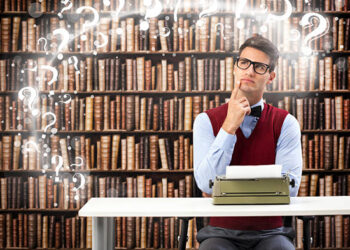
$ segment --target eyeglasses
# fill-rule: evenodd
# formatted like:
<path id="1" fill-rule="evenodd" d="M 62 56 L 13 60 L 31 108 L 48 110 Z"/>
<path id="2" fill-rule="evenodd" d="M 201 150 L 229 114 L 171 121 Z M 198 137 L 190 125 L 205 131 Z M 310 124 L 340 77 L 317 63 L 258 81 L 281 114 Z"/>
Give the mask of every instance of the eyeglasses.
<path id="1" fill-rule="evenodd" d="M 251 64 L 253 64 L 253 68 L 256 73 L 261 75 L 265 74 L 270 67 L 269 65 L 259 62 L 255 62 L 248 60 L 250 59 L 244 58 L 238 58 L 237 60 L 237 64 L 238 68 L 245 70 L 249 68 Z"/>

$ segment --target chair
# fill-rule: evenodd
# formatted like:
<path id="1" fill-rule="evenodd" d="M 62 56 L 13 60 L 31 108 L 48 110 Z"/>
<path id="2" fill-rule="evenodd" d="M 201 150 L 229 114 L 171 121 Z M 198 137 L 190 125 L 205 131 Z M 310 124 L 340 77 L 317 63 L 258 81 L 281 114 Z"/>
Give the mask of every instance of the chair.
<path id="1" fill-rule="evenodd" d="M 310 220 L 314 219 L 314 216 L 298 216 L 298 218 L 303 220 L 303 240 L 304 250 L 310 250 L 312 239 L 311 235 L 310 234 Z M 182 220 L 181 229 L 180 235 L 178 239 L 179 242 L 178 247 L 179 250 L 185 250 L 186 248 L 186 243 L 188 239 L 187 235 L 188 229 L 188 221 L 194 217 L 181 217 L 178 219 Z M 202 192 L 198 187 L 195 181 L 193 183 L 193 197 L 202 197 Z M 283 225 L 286 227 L 292 227 L 292 222 L 293 216 L 284 216 L 283 219 Z M 203 228 L 203 219 L 200 217 L 196 217 L 196 222 L 197 232 L 201 229 Z M 310 239 L 306 241 L 305 239 Z"/>

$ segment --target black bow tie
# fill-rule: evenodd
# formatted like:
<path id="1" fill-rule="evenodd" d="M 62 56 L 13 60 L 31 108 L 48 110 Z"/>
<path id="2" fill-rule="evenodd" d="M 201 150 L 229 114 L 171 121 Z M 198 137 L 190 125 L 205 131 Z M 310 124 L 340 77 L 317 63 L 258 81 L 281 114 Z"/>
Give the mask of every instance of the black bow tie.
<path id="1" fill-rule="evenodd" d="M 250 112 L 249 116 L 254 116 L 259 118 L 261 115 L 262 110 L 261 112 L 261 107 L 260 105 L 252 108 L 251 109 L 251 114 Z"/>

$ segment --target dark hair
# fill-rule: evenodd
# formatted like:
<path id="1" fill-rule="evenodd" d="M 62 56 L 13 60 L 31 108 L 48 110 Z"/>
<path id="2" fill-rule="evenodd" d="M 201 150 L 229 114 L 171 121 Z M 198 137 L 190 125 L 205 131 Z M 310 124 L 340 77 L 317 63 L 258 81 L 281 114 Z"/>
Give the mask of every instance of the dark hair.
<path id="1" fill-rule="evenodd" d="M 275 45 L 269 40 L 260 35 L 254 35 L 254 36 L 248 39 L 240 46 L 239 51 L 239 55 L 241 55 L 242 51 L 247 47 L 251 47 L 259 50 L 263 52 L 267 55 L 268 55 L 270 59 L 270 63 L 269 64 L 270 68 L 269 71 L 272 72 L 277 64 L 279 56 L 279 52 Z"/>

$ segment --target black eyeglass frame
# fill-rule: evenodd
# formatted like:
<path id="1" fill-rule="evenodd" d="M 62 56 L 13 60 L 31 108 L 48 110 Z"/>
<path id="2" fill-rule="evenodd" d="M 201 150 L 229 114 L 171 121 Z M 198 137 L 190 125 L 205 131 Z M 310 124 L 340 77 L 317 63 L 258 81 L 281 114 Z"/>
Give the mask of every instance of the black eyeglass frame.
<path id="1" fill-rule="evenodd" d="M 251 65 L 252 63 L 253 65 L 254 72 L 260 75 L 264 75 L 269 69 L 271 69 L 270 65 L 263 63 L 259 62 L 255 62 L 250 60 L 246 58 L 242 58 L 238 57 L 236 61 L 237 67 L 243 70 L 244 70 L 248 69 Z M 243 68 L 238 65 L 238 63 L 240 59 L 243 59 L 250 63 L 249 64 L 246 68 Z M 266 69 L 264 73 L 260 73 L 256 71 L 255 67 L 257 66 L 255 65 L 262 65 L 266 66 Z"/>

